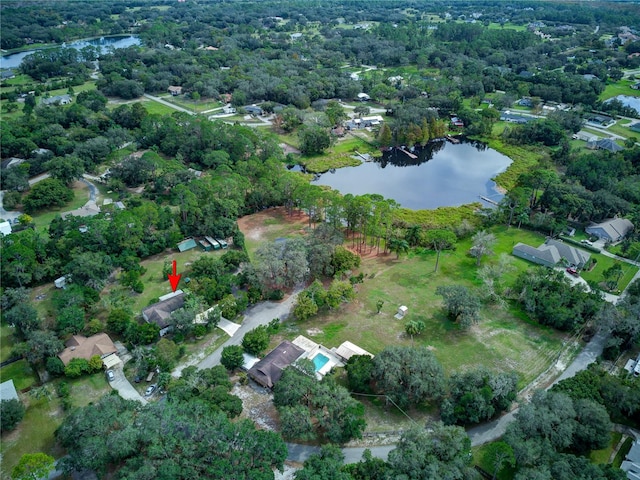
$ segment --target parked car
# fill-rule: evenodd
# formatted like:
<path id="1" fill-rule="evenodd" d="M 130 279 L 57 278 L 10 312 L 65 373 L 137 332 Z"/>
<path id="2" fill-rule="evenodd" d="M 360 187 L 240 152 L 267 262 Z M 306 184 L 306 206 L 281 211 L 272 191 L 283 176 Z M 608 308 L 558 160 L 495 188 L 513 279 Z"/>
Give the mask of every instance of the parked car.
<path id="1" fill-rule="evenodd" d="M 155 384 L 151 384 L 146 390 L 144 395 L 147 397 L 151 396 L 155 391 L 157 387 L 157 385 Z"/>
<path id="2" fill-rule="evenodd" d="M 593 242 L 589 241 L 591 240 L 584 239 L 580 241 L 582 242 L 581 243 L 588 246 L 593 246 Z"/>
<path id="3" fill-rule="evenodd" d="M 138 375 L 136 377 L 135 375 L 134 382 L 139 384 L 142 379 L 142 377 Z"/>
<path id="4" fill-rule="evenodd" d="M 574 276 L 579 276 L 579 274 L 577 270 L 573 267 L 569 267 L 566 269 L 567 273 L 568 273 Z"/>
<path id="5" fill-rule="evenodd" d="M 109 382 L 113 381 L 115 379 L 115 375 L 113 371 L 114 370 L 107 370 L 106 373 L 107 378 Z"/>

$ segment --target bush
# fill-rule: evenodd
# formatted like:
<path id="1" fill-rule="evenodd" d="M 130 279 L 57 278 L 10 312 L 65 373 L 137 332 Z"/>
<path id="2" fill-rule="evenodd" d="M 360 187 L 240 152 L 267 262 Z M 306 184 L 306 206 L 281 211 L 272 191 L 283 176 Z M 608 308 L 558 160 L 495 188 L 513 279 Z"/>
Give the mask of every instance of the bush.
<path id="1" fill-rule="evenodd" d="M 284 297 L 284 293 L 281 289 L 278 289 L 271 291 L 268 296 L 268 299 L 272 301 L 279 301 L 283 299 Z"/>
<path id="2" fill-rule="evenodd" d="M 72 378 L 77 378 L 85 374 L 90 372 L 90 368 L 89 363 L 87 360 L 80 358 L 73 358 L 65 368 L 64 372 L 67 377 Z"/>
<path id="3" fill-rule="evenodd" d="M 235 345 L 231 345 L 223 348 L 221 356 L 221 364 L 228 370 L 233 370 L 242 366 L 243 362 L 243 348 L 239 346 Z"/>
<path id="4" fill-rule="evenodd" d="M 65 372 L 65 367 L 62 361 L 57 357 L 49 357 L 46 361 L 46 371 L 55 376 L 62 376 Z"/>
<path id="5" fill-rule="evenodd" d="M 23 419 L 25 412 L 24 407 L 20 401 L 15 399 L 10 400 L 2 400 L 0 403 L 0 431 L 3 432 L 14 430 L 19 422 Z"/>

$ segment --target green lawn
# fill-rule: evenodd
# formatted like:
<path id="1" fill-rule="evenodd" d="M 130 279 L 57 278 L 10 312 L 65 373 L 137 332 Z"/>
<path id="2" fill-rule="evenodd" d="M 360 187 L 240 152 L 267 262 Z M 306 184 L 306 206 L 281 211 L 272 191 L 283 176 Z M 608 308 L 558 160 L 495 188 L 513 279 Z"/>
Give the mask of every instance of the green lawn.
<path id="1" fill-rule="evenodd" d="M 589 458 L 592 463 L 599 464 L 605 464 L 609 463 L 609 459 L 612 453 L 622 438 L 622 434 L 618 432 L 611 432 L 611 436 L 609 444 L 606 448 L 599 450 L 595 450 L 590 452 Z"/>
<path id="2" fill-rule="evenodd" d="M 176 111 L 176 110 L 172 108 L 158 102 L 151 100 L 145 100 L 141 102 L 149 114 L 169 115 Z"/>
<path id="3" fill-rule="evenodd" d="M 599 254 L 592 253 L 592 258 L 596 258 L 597 262 L 596 266 L 590 271 L 584 271 L 580 274 L 586 281 L 603 282 L 603 272 L 617 263 L 621 264 L 623 269 L 623 275 L 618 283 L 618 287 L 621 291 L 626 287 L 638 270 L 639 268 L 621 261 Z"/>
<path id="4" fill-rule="evenodd" d="M 395 255 L 364 259 L 361 270 L 367 278 L 358 288 L 358 300 L 342 307 L 339 311 L 321 315 L 306 322 L 295 323 L 287 335 L 293 338 L 300 333 L 313 336 L 313 340 L 328 347 L 337 346 L 347 339 L 375 354 L 390 344 L 411 345 L 413 341 L 404 334 L 404 325 L 409 320 L 422 320 L 427 326 L 425 333 L 415 338 L 414 342 L 432 350 L 444 367 L 447 374 L 479 365 L 502 371 L 515 371 L 519 376 L 521 387 L 529 383 L 554 361 L 566 336 L 532 322 L 514 305 L 507 310 L 492 306 L 483 307 L 480 323 L 467 331 L 461 331 L 447 319 L 441 307 L 441 298 L 434 293 L 438 285 L 461 284 L 471 287 L 480 286 L 475 260 L 466 254 L 471 244 L 468 240 L 460 243 L 455 251 L 442 253 L 438 272 L 434 272 L 435 254 L 431 252 L 397 260 Z M 514 244 L 520 241 L 536 245 L 545 240 L 541 235 L 512 228 L 499 227 L 491 230 L 498 236 L 498 242 L 494 249 L 497 255 L 483 262 L 495 262 L 499 253 L 510 253 Z M 513 260 L 514 271 L 507 276 L 507 284 L 519 274 L 531 265 Z M 403 321 L 393 317 L 399 305 L 408 305 L 409 312 Z M 381 314 L 375 314 L 377 300 L 385 301 Z"/>
<path id="5" fill-rule="evenodd" d="M 182 274 L 181 282 L 177 288 L 185 288 L 184 280 L 188 277 L 188 265 L 202 256 L 218 256 L 222 254 L 223 250 L 208 252 L 196 248 L 183 252 L 174 252 L 167 254 L 156 255 L 140 262 L 148 271 L 141 278 L 145 287 L 144 292 L 134 297 L 133 309 L 134 313 L 140 312 L 145 307 L 149 304 L 151 300 L 171 292 L 171 287 L 169 281 L 161 278 L 165 258 L 171 261 L 176 260 L 177 269 L 177 273 Z"/>
<path id="6" fill-rule="evenodd" d="M 86 204 L 89 198 L 89 193 L 88 186 L 81 182 L 76 182 L 73 187 L 74 197 L 69 203 L 62 207 L 53 207 L 39 212 L 32 215 L 35 224 L 37 228 L 47 228 L 55 216 L 61 213 L 77 209 Z"/>
<path id="7" fill-rule="evenodd" d="M 3 435 L 0 450 L 2 454 L 2 478 L 7 478 L 11 470 L 23 454 L 28 453 L 44 452 L 57 458 L 65 454 L 55 443 L 54 432 L 62 422 L 64 415 L 60 402 L 55 393 L 55 384 L 61 381 L 66 381 L 70 388 L 70 395 L 73 407 L 81 407 L 97 400 L 111 391 L 104 375 L 101 371 L 93 375 L 71 380 L 65 379 L 57 379 L 45 386 L 49 393 L 49 399 L 45 396 L 38 399 L 28 394 L 21 395 L 21 399 L 27 408 L 25 416 L 14 432 Z"/>
<path id="8" fill-rule="evenodd" d="M 26 360 L 23 359 L 0 368 L 0 383 L 8 380 L 13 379 L 16 390 L 20 391 L 31 386 L 36 385 L 38 381 L 32 368 Z"/>
<path id="9" fill-rule="evenodd" d="M 634 80 L 624 79 L 617 82 L 608 84 L 602 94 L 600 95 L 599 100 L 603 101 L 610 98 L 618 95 L 622 95 L 637 96 L 637 91 L 630 88 L 636 81 Z"/>
<path id="10" fill-rule="evenodd" d="M 0 362 L 4 361 L 11 358 L 11 352 L 13 348 L 13 328 L 3 323 L 0 327 Z"/>
<path id="11" fill-rule="evenodd" d="M 485 454 L 490 444 L 491 443 L 480 446 L 472 447 L 471 451 L 473 456 L 473 464 L 477 465 L 490 474 L 494 474 L 493 467 L 485 458 Z M 516 470 L 510 467 L 504 467 L 497 476 L 497 480 L 510 480 L 514 477 Z"/>

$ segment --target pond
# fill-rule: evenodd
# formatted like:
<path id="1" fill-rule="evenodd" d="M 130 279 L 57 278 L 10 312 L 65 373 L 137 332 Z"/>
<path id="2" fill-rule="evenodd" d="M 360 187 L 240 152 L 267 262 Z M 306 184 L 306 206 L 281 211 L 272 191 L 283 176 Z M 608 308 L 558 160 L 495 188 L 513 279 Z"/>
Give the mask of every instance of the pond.
<path id="1" fill-rule="evenodd" d="M 319 175 L 314 181 L 316 185 L 326 185 L 345 194 L 378 194 L 396 201 L 404 207 L 411 209 L 432 209 L 442 206 L 456 206 L 481 201 L 480 195 L 497 202 L 503 197 L 492 178 L 506 169 L 513 162 L 510 158 L 488 147 L 482 143 L 463 140 L 459 145 L 440 140 L 428 144 L 424 147 L 418 147 L 412 152 L 417 158 L 411 158 L 400 150 L 396 148 L 386 152 L 381 159 L 354 167 L 342 168 Z"/>
<path id="2" fill-rule="evenodd" d="M 60 45 L 59 47 L 68 48 L 74 48 L 79 50 L 87 46 L 100 47 L 101 53 L 106 53 L 111 48 L 116 49 L 129 47 L 135 45 L 140 45 L 140 41 L 139 36 L 131 35 L 125 36 L 115 36 L 103 37 L 79 40 Z M 43 47 L 8 55 L 2 56 L 0 60 L 0 68 L 17 68 L 22 62 L 25 57 L 38 51 L 47 48 L 58 48 L 56 47 Z"/>
<path id="3" fill-rule="evenodd" d="M 617 100 L 621 102 L 625 107 L 629 107 L 635 109 L 640 114 L 640 97 L 631 96 L 627 95 L 618 95 L 609 99 L 605 103 L 613 100 Z"/>

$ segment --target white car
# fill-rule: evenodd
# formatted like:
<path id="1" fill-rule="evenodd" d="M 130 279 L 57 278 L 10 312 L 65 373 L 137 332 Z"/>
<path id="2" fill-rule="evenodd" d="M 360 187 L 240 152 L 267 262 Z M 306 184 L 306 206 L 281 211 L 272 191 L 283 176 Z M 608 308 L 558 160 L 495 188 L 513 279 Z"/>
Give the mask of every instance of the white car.
<path id="1" fill-rule="evenodd" d="M 113 371 L 114 370 L 107 370 L 106 373 L 107 378 L 109 382 L 113 381 L 115 379 L 115 375 Z"/>
<path id="2" fill-rule="evenodd" d="M 586 239 L 583 239 L 582 241 L 581 239 L 581 243 L 588 246 L 593 246 L 593 242 L 590 241 Z"/>
<path id="3" fill-rule="evenodd" d="M 144 395 L 147 397 L 151 396 L 155 391 L 157 387 L 157 385 L 155 384 L 151 384 L 146 390 Z"/>

